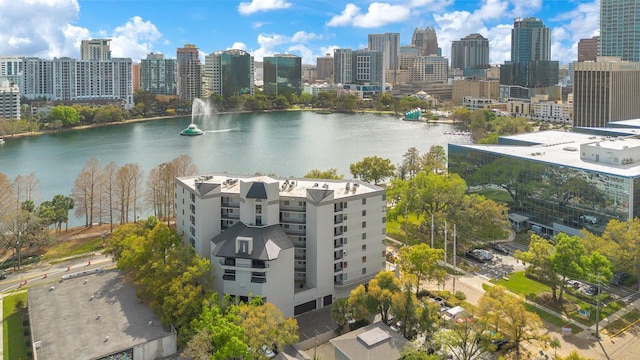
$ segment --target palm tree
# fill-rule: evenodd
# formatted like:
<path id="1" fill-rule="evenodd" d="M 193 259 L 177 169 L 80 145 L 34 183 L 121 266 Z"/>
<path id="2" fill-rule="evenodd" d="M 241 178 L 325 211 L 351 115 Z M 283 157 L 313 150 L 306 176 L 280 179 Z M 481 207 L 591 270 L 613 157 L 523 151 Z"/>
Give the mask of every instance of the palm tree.
<path id="1" fill-rule="evenodd" d="M 557 357 L 557 349 L 561 347 L 561 343 L 557 337 L 552 337 L 554 338 L 550 340 L 548 345 L 552 348 L 554 349 L 554 359 L 558 358 Z"/>

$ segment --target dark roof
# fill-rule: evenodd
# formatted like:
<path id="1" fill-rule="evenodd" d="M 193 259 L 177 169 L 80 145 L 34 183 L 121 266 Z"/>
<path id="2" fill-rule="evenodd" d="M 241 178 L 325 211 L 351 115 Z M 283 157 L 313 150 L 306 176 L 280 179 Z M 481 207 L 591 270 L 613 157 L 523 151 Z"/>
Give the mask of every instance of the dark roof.
<path id="1" fill-rule="evenodd" d="M 309 196 L 314 203 L 317 204 L 324 199 L 329 196 L 333 194 L 334 190 L 322 189 L 308 189 L 307 191 Z"/>
<path id="2" fill-rule="evenodd" d="M 245 258 L 269 261 L 277 258 L 280 250 L 294 247 L 288 236 L 279 224 L 265 227 L 251 227 L 239 222 L 215 237 L 211 241 L 215 244 L 212 252 L 214 256 L 222 257 L 241 258 Z M 240 253 L 236 252 L 236 237 L 253 238 L 252 253 Z"/>
<path id="3" fill-rule="evenodd" d="M 220 184 L 201 182 L 196 181 L 195 184 L 196 188 L 201 196 L 206 194 L 212 190 L 220 186 Z"/>
<path id="4" fill-rule="evenodd" d="M 267 199 L 267 195 L 265 187 L 265 184 L 262 182 L 255 182 L 253 183 L 252 183 L 251 187 L 247 193 L 246 198 L 259 199 Z"/>

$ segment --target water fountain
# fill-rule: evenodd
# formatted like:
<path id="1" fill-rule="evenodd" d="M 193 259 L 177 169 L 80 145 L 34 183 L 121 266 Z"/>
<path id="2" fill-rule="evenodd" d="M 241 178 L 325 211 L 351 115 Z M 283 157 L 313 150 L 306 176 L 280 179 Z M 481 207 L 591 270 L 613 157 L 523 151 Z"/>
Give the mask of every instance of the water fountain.
<path id="1" fill-rule="evenodd" d="M 194 121 L 197 116 L 205 117 L 210 115 L 211 111 L 210 107 L 206 102 L 199 98 L 194 98 L 192 105 L 192 113 L 191 122 L 189 126 L 185 129 L 180 132 L 180 135 L 187 136 L 194 136 L 201 135 L 205 132 L 198 128 Z"/>

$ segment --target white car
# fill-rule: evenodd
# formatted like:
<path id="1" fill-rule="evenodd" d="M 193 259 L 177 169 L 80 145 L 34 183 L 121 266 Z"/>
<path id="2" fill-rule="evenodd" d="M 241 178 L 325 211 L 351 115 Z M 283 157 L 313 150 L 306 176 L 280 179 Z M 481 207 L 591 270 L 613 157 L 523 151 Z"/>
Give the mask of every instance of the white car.
<path id="1" fill-rule="evenodd" d="M 268 358 L 272 358 L 275 357 L 276 354 L 275 353 L 271 348 L 266 345 L 263 345 L 262 347 L 262 351 L 264 355 Z"/>

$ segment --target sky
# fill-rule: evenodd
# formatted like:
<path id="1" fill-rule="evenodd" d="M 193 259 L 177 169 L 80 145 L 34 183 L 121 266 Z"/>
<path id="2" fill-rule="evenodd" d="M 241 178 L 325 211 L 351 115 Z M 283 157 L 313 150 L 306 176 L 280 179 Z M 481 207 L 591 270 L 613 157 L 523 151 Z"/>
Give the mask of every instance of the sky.
<path id="1" fill-rule="evenodd" d="M 472 33 L 480 33 L 490 40 L 490 63 L 499 65 L 510 58 L 510 39 L 514 19 L 521 17 L 538 17 L 551 29 L 551 59 L 566 64 L 577 59 L 577 41 L 599 35 L 599 0 L 382 0 L 374 1 L 304 0 L 246 0 L 242 1 L 220 0 L 0 0 L 0 55 L 33 56 L 48 59 L 63 57 L 80 58 L 80 40 L 96 38 L 111 38 L 112 57 L 126 57 L 138 62 L 150 53 L 162 53 L 167 58 L 176 58 L 176 49 L 187 44 L 196 44 L 203 60 L 205 55 L 219 50 L 242 49 L 252 54 L 257 62 L 272 54 L 287 53 L 301 56 L 304 64 L 315 64 L 317 57 L 330 53 L 336 48 L 364 49 L 367 45 L 368 34 L 399 32 L 401 45 L 409 45 L 414 28 L 434 27 L 443 56 L 450 57 L 451 43 Z"/>

